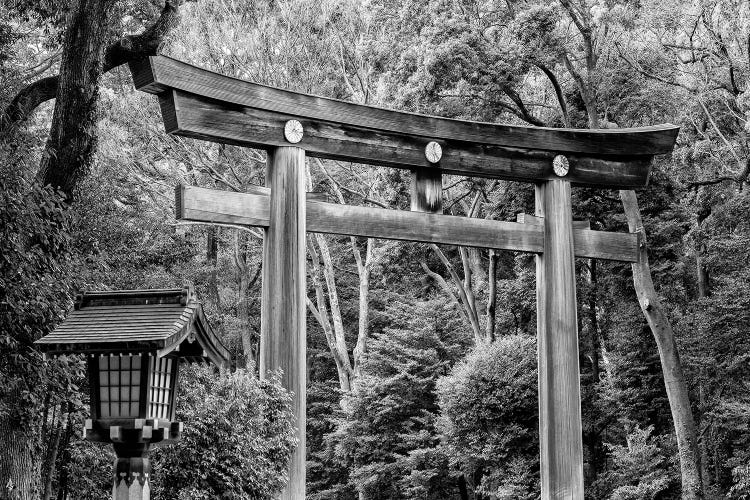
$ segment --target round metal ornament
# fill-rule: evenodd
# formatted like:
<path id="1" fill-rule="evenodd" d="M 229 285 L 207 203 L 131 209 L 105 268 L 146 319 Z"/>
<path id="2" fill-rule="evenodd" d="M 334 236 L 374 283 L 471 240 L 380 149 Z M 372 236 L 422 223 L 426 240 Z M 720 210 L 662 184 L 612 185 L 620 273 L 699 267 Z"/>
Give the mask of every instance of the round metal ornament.
<path id="1" fill-rule="evenodd" d="M 553 160 L 553 170 L 556 175 L 562 177 L 566 176 L 569 172 L 570 166 L 569 161 L 566 156 L 562 155 L 557 155 Z"/>
<path id="2" fill-rule="evenodd" d="M 300 142 L 303 136 L 304 131 L 302 124 L 297 120 L 293 119 L 289 120 L 285 123 L 284 132 L 285 139 L 290 143 L 295 144 Z"/>
<path id="3" fill-rule="evenodd" d="M 442 148 L 439 143 L 432 141 L 426 145 L 425 150 L 425 156 L 430 163 L 438 163 L 442 157 Z"/>

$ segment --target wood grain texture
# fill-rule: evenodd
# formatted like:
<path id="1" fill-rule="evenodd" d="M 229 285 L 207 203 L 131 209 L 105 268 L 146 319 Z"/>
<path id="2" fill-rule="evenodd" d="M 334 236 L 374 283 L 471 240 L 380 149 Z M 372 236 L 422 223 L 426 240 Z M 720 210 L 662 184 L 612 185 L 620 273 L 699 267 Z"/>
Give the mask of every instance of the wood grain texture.
<path id="1" fill-rule="evenodd" d="M 638 262 L 639 258 L 638 245 L 638 234 L 588 230 L 590 229 L 577 229 L 575 220 L 573 223 L 574 231 L 574 240 L 575 256 L 579 258 L 590 258 L 629 262 Z"/>
<path id="2" fill-rule="evenodd" d="M 532 149 L 543 149 L 560 153 L 567 152 L 624 155 L 651 155 L 671 152 L 678 127 L 666 125 L 633 129 L 604 129 L 600 130 L 513 126 L 442 118 L 367 106 L 265 86 L 225 76 L 163 56 L 155 56 L 129 65 L 135 84 L 140 90 L 158 94 L 170 89 L 175 89 L 234 105 L 288 115 L 311 121 L 335 123 L 386 133 L 411 135 L 436 140 L 454 140 L 488 145 Z"/>
<path id="3" fill-rule="evenodd" d="M 556 180 L 538 184 L 536 190 L 536 215 L 544 218 L 545 251 L 536 257 L 537 283 L 538 375 L 541 482 L 541 496 L 542 500 L 559 499 L 583 500 L 583 461 L 578 346 L 574 244 L 569 182 Z"/>
<path id="4" fill-rule="evenodd" d="M 294 394 L 292 405 L 299 442 L 290 460 L 289 482 L 279 498 L 283 500 L 300 500 L 305 498 L 306 459 L 306 320 L 306 272 L 305 267 L 306 245 L 305 164 L 304 150 L 294 147 L 281 147 L 270 151 L 267 164 L 266 181 L 271 191 L 270 197 L 260 197 L 268 201 L 268 227 L 265 232 L 263 251 L 260 356 L 260 375 L 266 377 L 269 371 L 282 369 L 282 385 Z"/>
<path id="5" fill-rule="evenodd" d="M 258 194 L 270 196 L 270 189 L 265 186 L 260 186 L 251 184 L 246 186 L 245 187 L 245 192 L 253 194 Z M 315 201 L 328 201 L 328 194 L 324 192 L 305 192 L 306 200 Z"/>
<path id="6" fill-rule="evenodd" d="M 432 213 L 442 213 L 443 205 L 442 176 L 442 172 L 436 168 L 416 168 L 411 171 L 411 188 L 410 207 L 412 211 Z"/>
<path id="7" fill-rule="evenodd" d="M 187 220 L 224 223 L 252 226 L 268 227 L 270 215 L 270 197 L 262 195 L 227 191 L 220 191 L 192 186 L 180 185 L 176 192 L 176 219 L 181 220 Z"/>
<path id="8" fill-rule="evenodd" d="M 304 128 L 304 136 L 299 146 L 305 149 L 308 156 L 408 169 L 421 168 L 440 168 L 442 173 L 529 182 L 558 178 L 552 170 L 552 161 L 558 152 L 537 148 L 523 148 L 457 140 L 453 138 L 437 139 L 443 150 L 443 155 L 438 165 L 430 164 L 425 157 L 424 148 L 434 138 L 357 127 L 349 125 L 313 120 L 298 116 L 236 105 L 176 90 L 167 90 L 159 96 L 166 131 L 173 134 L 216 142 L 266 149 L 289 144 L 284 137 L 283 130 L 286 121 L 293 118 L 300 120 Z M 631 154 L 639 149 L 632 149 L 629 154 L 569 153 L 570 172 L 565 178 L 574 184 L 609 188 L 642 187 L 648 183 L 652 156 Z"/>
<path id="9" fill-rule="evenodd" d="M 499 249 L 529 252 L 541 251 L 543 247 L 543 235 L 541 229 L 515 223 L 454 216 L 324 203 L 308 202 L 308 231 L 315 232 L 351 235 L 378 238 Z"/>
<path id="10" fill-rule="evenodd" d="M 518 213 L 516 217 L 516 221 L 520 223 L 530 224 L 542 226 L 544 223 L 544 218 L 524 213 Z M 579 229 L 590 229 L 590 220 L 575 220 L 571 222 L 574 230 Z"/>
<path id="11" fill-rule="evenodd" d="M 318 202 L 307 200 L 307 231 L 314 232 L 454 245 L 538 253 L 544 250 L 544 232 L 541 224 L 526 224 L 446 215 L 393 210 Z M 182 207 L 177 219 L 268 227 L 269 200 L 267 196 L 213 190 L 189 186 L 178 190 L 178 206 Z M 636 262 L 638 257 L 637 236 L 630 233 L 615 233 L 574 229 L 575 256 L 632 262 Z"/>

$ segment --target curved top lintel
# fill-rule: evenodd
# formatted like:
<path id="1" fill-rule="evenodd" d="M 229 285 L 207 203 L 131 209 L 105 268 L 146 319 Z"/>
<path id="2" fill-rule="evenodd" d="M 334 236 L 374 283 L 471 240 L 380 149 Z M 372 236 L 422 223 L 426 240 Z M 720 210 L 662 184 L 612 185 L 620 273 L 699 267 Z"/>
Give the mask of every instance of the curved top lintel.
<path id="1" fill-rule="evenodd" d="M 610 129 L 572 129 L 518 126 L 444 118 L 363 105 L 312 95 L 299 93 L 254 83 L 226 76 L 164 56 L 153 56 L 130 65 L 135 84 L 140 90 L 158 94 L 170 88 L 232 104 L 303 118 L 380 131 L 391 134 L 396 133 L 433 139 L 471 142 L 486 145 L 589 155 L 637 155 L 649 156 L 671 152 L 679 127 L 669 124 L 636 128 Z"/>

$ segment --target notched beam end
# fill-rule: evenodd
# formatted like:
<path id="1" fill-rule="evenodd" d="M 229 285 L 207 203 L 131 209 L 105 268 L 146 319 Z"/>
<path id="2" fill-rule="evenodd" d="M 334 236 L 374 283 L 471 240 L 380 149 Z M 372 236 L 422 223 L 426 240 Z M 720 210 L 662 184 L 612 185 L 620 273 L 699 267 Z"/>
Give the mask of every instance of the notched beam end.
<path id="1" fill-rule="evenodd" d="M 154 94 L 158 94 L 164 91 L 165 87 L 156 82 L 156 79 L 154 73 L 154 67 L 152 63 L 152 57 L 146 57 L 136 61 L 129 62 L 128 65 L 133 81 L 135 89 Z"/>
<path id="2" fill-rule="evenodd" d="M 175 218 L 178 220 L 182 220 L 184 217 L 184 206 L 185 188 L 185 184 L 178 184 L 175 189 Z"/>
<path id="3" fill-rule="evenodd" d="M 575 256 L 581 258 L 591 258 L 634 263 L 639 262 L 640 256 L 638 245 L 638 235 L 634 233 L 624 233 L 601 231 L 597 231 L 585 229 L 574 229 L 574 234 Z"/>
<path id="4" fill-rule="evenodd" d="M 590 220 L 573 221 L 573 229 L 575 256 L 579 258 L 590 258 L 628 262 L 638 262 L 640 257 L 639 246 L 639 235 L 635 233 L 622 233 L 602 231 L 595 231 L 590 229 Z M 516 217 L 517 222 L 534 226 L 543 226 L 545 218 L 524 213 L 518 213 Z"/>
<path id="5" fill-rule="evenodd" d="M 179 135 L 181 131 L 179 125 L 175 100 L 173 91 L 167 91 L 158 95 L 158 99 L 163 121 L 165 127 L 165 131 L 170 134 L 175 134 Z"/>

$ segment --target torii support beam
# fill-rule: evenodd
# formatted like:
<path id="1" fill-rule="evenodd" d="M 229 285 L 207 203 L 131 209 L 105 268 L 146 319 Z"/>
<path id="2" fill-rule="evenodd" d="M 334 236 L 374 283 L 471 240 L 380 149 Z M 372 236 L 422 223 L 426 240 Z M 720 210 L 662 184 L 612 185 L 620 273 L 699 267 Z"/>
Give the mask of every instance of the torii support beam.
<path id="1" fill-rule="evenodd" d="M 304 325 L 304 310 L 299 304 L 300 287 L 304 287 L 304 259 L 300 268 L 295 262 L 304 243 L 304 230 L 397 239 L 537 252 L 539 333 L 541 495 L 543 499 L 583 499 L 580 404 L 578 375 L 574 256 L 631 261 L 638 258 L 636 235 L 591 231 L 571 221 L 570 185 L 615 189 L 633 189 L 647 185 L 653 155 L 671 153 L 679 127 L 668 125 L 630 129 L 603 130 L 536 128 L 453 120 L 371 107 L 277 89 L 219 75 L 160 55 L 129 65 L 137 88 L 158 95 L 166 130 L 172 134 L 269 150 L 270 164 L 268 175 L 272 192 L 255 189 L 254 194 L 212 193 L 192 187 L 179 190 L 178 218 L 268 227 L 264 253 L 264 314 L 267 330 L 262 343 L 291 341 L 294 354 L 288 358 L 272 352 L 280 346 L 261 346 L 267 369 L 282 367 L 294 380 L 283 381 L 296 395 L 297 415 L 304 418 L 304 365 L 298 366 L 299 355 L 304 357 L 304 331 L 290 325 Z M 289 181 L 297 174 L 278 174 L 279 151 L 293 143 L 303 155 L 407 169 L 413 171 L 413 210 L 427 213 L 393 211 L 316 202 L 297 187 L 277 193 L 273 186 L 280 175 Z M 526 216 L 518 223 L 440 216 L 442 174 L 451 174 L 530 182 L 537 185 L 537 217 Z M 282 498 L 304 499 L 304 443 L 293 461 L 290 483 Z M 274 316 L 271 299 L 282 299 L 291 318 Z M 291 253 L 271 257 L 271 248 L 282 251 L 285 237 Z M 287 124 L 298 132 L 291 137 L 284 132 Z M 304 420 L 297 420 L 304 436 Z M 294 269 L 285 275 L 284 264 Z"/>
<path id="2" fill-rule="evenodd" d="M 519 213 L 519 222 L 508 222 L 446 215 L 354 206 L 315 201 L 308 198 L 306 203 L 307 231 L 313 232 L 474 247 L 535 253 L 543 253 L 545 246 L 544 219 Z M 180 185 L 176 191 L 176 218 L 180 220 L 253 226 L 267 228 L 270 224 L 270 202 L 268 194 L 236 193 L 192 186 Z M 576 257 L 632 262 L 638 261 L 638 238 L 636 234 L 588 230 L 588 222 L 573 222 L 574 251 Z"/>

